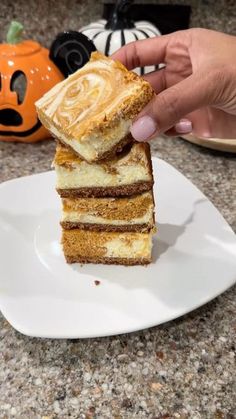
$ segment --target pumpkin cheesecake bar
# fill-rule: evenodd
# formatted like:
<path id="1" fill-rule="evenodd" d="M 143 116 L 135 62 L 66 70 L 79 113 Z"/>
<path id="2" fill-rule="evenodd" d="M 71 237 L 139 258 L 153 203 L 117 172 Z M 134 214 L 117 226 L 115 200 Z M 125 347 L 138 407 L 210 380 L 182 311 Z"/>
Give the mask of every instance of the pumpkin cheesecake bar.
<path id="1" fill-rule="evenodd" d="M 94 162 L 110 156 L 118 149 L 122 149 L 125 144 L 131 141 L 130 129 L 132 121 L 155 94 L 149 83 L 134 73 L 129 71 L 119 62 L 111 59 L 98 52 L 92 52 L 89 63 L 55 86 L 36 102 L 36 108 L 40 119 L 44 126 L 58 139 L 68 147 L 72 148 L 76 154 L 88 162 Z"/>
<path id="2" fill-rule="evenodd" d="M 69 230 L 63 230 L 62 237 L 62 246 L 67 263 L 92 263 L 115 264 L 128 265 L 147 264 L 151 263 L 152 239 L 153 232 L 146 233 L 134 232 L 101 232 L 77 229 L 73 229 Z"/>
<path id="3" fill-rule="evenodd" d="M 152 166 L 149 143 L 132 143 L 121 152 L 116 154 L 112 159 L 90 164 L 83 160 L 67 148 L 59 144 L 57 145 L 56 152 L 53 164 L 56 174 L 56 188 L 61 197 L 77 197 L 126 196 L 140 193 L 152 189 L 153 183 Z"/>
<path id="4" fill-rule="evenodd" d="M 78 228 L 99 231 L 135 231 L 148 232 L 154 227 L 154 203 L 152 191 L 129 197 L 118 197 L 114 198 L 110 197 L 94 198 L 63 198 L 62 201 L 63 208 L 62 215 L 61 224 L 64 229 Z"/>

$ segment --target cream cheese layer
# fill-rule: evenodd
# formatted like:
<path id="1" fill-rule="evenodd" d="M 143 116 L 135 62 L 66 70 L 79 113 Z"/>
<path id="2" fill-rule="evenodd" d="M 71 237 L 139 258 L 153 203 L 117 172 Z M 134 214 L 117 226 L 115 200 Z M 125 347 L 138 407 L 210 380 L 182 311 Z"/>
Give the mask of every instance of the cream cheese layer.
<path id="1" fill-rule="evenodd" d="M 71 147 L 77 153 L 81 156 L 88 162 L 92 162 L 98 158 L 100 154 L 101 148 L 103 154 L 107 152 L 111 149 L 122 139 L 126 137 L 129 131 L 131 124 L 131 120 L 125 120 L 121 119 L 121 120 L 117 122 L 116 126 L 106 131 L 106 133 L 102 135 L 99 133 L 94 134 L 94 132 L 90 135 L 86 135 L 86 138 L 80 137 L 80 140 L 74 138 L 72 134 L 66 135 L 60 130 L 53 125 L 48 122 L 48 128 L 51 132 L 54 137 L 60 140 L 65 144 Z"/>
<path id="2" fill-rule="evenodd" d="M 118 236 L 112 240 L 108 241 L 105 245 L 106 249 L 106 257 L 123 258 L 140 258 L 149 259 L 151 258 L 152 244 L 152 234 L 136 233 L 137 235 L 136 237 L 129 241 L 126 237 L 122 237 L 122 235 Z"/>
<path id="3" fill-rule="evenodd" d="M 56 187 L 59 189 L 69 189 L 87 187 L 87 188 L 100 187 L 113 187 L 125 185 L 131 185 L 138 182 L 152 181 L 152 176 L 149 165 L 150 165 L 147 154 L 148 144 L 140 144 L 134 143 L 129 152 L 106 162 L 96 163 L 90 164 L 77 157 L 64 147 L 58 146 L 57 149 L 53 165 L 55 167 L 56 175 Z"/>
<path id="4" fill-rule="evenodd" d="M 123 225 L 130 225 L 147 224 L 151 227 L 153 223 L 153 211 L 149 209 L 145 215 L 141 217 L 132 219 L 133 220 L 111 219 L 106 219 L 105 217 L 101 217 L 90 214 L 86 214 L 73 211 L 67 212 L 63 211 L 61 221 L 64 222 L 81 223 L 103 225 L 112 225 L 116 226 Z"/>

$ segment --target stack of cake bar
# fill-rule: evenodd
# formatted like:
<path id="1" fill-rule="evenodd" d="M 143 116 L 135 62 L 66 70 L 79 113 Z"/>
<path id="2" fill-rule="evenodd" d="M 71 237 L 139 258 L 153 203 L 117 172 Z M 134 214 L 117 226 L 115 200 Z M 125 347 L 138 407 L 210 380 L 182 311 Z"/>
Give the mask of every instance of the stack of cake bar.
<path id="1" fill-rule="evenodd" d="M 151 98 L 154 93 L 148 83 L 129 71 L 119 63 L 115 62 L 99 53 L 93 53 L 90 60 L 84 67 L 56 86 L 39 100 L 36 105 L 40 119 L 58 141 L 54 161 L 57 181 L 56 188 L 62 200 L 62 214 L 61 218 L 63 251 L 67 262 L 94 263 L 109 263 L 128 265 L 151 263 L 152 238 L 154 227 L 153 179 L 150 149 L 148 143 L 135 143 L 129 133 L 131 122 Z"/>

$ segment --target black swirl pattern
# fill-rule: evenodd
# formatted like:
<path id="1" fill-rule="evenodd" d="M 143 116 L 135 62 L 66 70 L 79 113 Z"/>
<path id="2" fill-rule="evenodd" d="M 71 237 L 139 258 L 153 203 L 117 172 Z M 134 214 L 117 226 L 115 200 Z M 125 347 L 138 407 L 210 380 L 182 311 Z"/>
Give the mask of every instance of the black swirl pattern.
<path id="1" fill-rule="evenodd" d="M 91 53 L 96 50 L 94 43 L 83 34 L 79 32 L 75 31 L 66 31 L 62 33 L 59 33 L 51 45 L 49 57 L 59 69 L 65 77 L 66 77 L 85 65 L 89 61 Z"/>

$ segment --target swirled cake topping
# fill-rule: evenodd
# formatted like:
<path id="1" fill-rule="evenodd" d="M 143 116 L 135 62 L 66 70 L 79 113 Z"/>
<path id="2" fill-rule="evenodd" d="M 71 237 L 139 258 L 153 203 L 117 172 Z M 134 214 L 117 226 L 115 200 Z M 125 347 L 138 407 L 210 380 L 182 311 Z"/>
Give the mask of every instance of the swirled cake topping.
<path id="1" fill-rule="evenodd" d="M 105 58 L 98 61 L 91 61 L 81 70 L 77 72 L 68 78 L 65 83 L 60 83 L 48 99 L 45 105 L 47 109 L 48 116 L 52 118 L 56 123 L 72 130 L 76 129 L 76 127 L 80 128 L 82 123 L 89 117 L 88 125 L 94 119 L 104 116 L 104 112 L 109 113 L 122 103 L 122 102 L 138 89 L 136 84 L 124 77 L 124 71 L 122 67 L 114 73 L 114 61 Z"/>
<path id="2" fill-rule="evenodd" d="M 89 62 L 82 68 L 57 85 L 39 100 L 36 105 L 40 119 L 53 135 L 72 147 L 80 156 L 90 162 L 101 159 L 112 149 L 119 145 L 129 133 L 131 121 L 152 97 L 153 93 L 151 86 L 147 82 L 128 70 L 120 63 L 114 61 L 100 53 L 94 51 Z"/>

